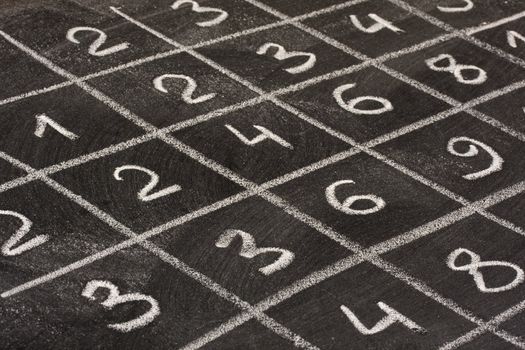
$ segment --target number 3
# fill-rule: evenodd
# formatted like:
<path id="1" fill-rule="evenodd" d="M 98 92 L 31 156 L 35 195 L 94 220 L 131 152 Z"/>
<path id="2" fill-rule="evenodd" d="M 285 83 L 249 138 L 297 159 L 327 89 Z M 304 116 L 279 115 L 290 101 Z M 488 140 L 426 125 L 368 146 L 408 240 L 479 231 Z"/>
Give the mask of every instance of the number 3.
<path id="1" fill-rule="evenodd" d="M 196 24 L 201 27 L 209 27 L 217 25 L 227 19 L 228 15 L 226 11 L 216 8 L 200 6 L 196 1 L 190 0 L 176 0 L 171 7 L 173 10 L 177 10 L 181 5 L 186 4 L 191 4 L 192 11 L 199 13 L 218 13 L 217 17 L 211 20 L 207 21 L 197 22 Z"/>
<path id="2" fill-rule="evenodd" d="M 280 253 L 279 258 L 273 263 L 259 269 L 259 271 L 265 275 L 269 275 L 285 268 L 292 263 L 295 255 L 291 251 L 284 249 L 271 247 L 265 248 L 258 248 L 252 235 L 241 230 L 226 230 L 218 239 L 216 242 L 216 247 L 221 248 L 227 248 L 238 235 L 242 240 L 242 246 L 239 255 L 245 258 L 250 259 L 262 254 L 275 253 Z"/>
<path id="3" fill-rule="evenodd" d="M 117 305 L 130 302 L 143 301 L 150 303 L 150 309 L 142 315 L 132 320 L 123 323 L 109 324 L 107 327 L 121 332 L 129 332 L 137 328 L 143 327 L 152 322 L 160 313 L 160 309 L 157 301 L 153 297 L 138 293 L 120 294 L 118 287 L 109 281 L 97 280 L 89 281 L 82 292 L 82 296 L 90 300 L 97 300 L 94 296 L 95 292 L 102 287 L 109 291 L 109 296 L 100 304 L 104 307 L 111 310 Z"/>

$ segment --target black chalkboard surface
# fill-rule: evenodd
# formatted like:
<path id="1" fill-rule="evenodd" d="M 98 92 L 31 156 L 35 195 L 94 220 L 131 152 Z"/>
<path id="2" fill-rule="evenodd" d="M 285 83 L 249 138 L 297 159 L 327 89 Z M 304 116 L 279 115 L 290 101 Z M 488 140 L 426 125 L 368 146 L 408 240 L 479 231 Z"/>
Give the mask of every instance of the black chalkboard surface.
<path id="1" fill-rule="evenodd" d="M 0 349 L 227 349 L 250 350 L 299 349 L 370 350 L 525 349 L 525 146 L 525 3 L 521 0 L 105 0 L 3 0 L 0 7 Z"/>

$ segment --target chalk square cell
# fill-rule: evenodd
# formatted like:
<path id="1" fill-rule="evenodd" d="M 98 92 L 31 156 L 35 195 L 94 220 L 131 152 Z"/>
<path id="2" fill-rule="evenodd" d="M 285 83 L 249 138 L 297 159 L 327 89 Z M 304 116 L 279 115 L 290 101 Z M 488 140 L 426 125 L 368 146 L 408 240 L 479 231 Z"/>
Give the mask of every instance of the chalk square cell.
<path id="1" fill-rule="evenodd" d="M 349 1 L 341 0 L 326 0 L 319 2 L 308 0 L 296 0 L 292 2 L 288 0 L 259 0 L 259 2 L 269 7 L 273 10 L 276 10 L 286 15 L 291 16 L 296 16 L 308 14 L 321 10 L 323 10 L 340 5 L 344 4 Z"/>
<path id="2" fill-rule="evenodd" d="M 198 51 L 261 88 L 266 90 L 275 89 L 298 83 L 313 77 L 327 73 L 356 64 L 359 60 L 300 30 L 288 25 L 281 27 L 275 28 L 223 42 L 199 49 Z"/>
<path id="3" fill-rule="evenodd" d="M 174 56 L 165 58 L 94 79 L 90 83 L 143 119 L 158 127 L 164 127 L 179 122 L 255 97 L 256 94 L 195 58 L 186 53 L 182 53 Z M 165 92 L 156 88 L 155 79 L 166 75 L 178 75 L 179 77 L 166 77 L 158 80 Z M 188 99 L 184 100 L 184 95 L 188 95 Z"/>
<path id="4" fill-rule="evenodd" d="M 366 246 L 370 246 L 394 237 L 434 219 L 458 207 L 456 203 L 395 169 L 367 155 L 360 154 L 280 186 L 273 191 L 301 210 L 327 225 L 350 240 Z M 334 194 L 341 207 L 348 207 L 359 212 L 345 212 L 330 203 L 328 199 Z M 375 200 L 358 198 L 352 201 L 352 196 L 374 196 Z M 331 187 L 340 181 L 348 181 Z M 351 204 L 341 204 L 347 201 Z M 368 213 L 364 210 L 374 210 Z M 328 196 L 327 191 L 333 194 Z"/>
<path id="5" fill-rule="evenodd" d="M 520 89 L 496 98 L 478 106 L 476 106 L 476 109 L 487 114 L 491 117 L 494 118 L 517 131 L 525 134 L 525 102 L 525 90 L 521 87 Z"/>
<path id="6" fill-rule="evenodd" d="M 521 269 L 525 269 L 525 258 L 522 253 L 525 246 L 525 238 L 516 233 L 476 214 L 428 235 L 389 253 L 385 256 L 386 260 L 400 267 L 413 276 L 422 280 L 443 296 L 457 302 L 461 307 L 486 320 L 491 318 L 523 300 L 523 294 L 525 290 L 525 284 L 515 280 L 518 276 L 514 268 L 507 266 L 492 266 L 490 262 L 499 261 L 512 264 Z M 477 283 L 467 267 L 476 262 L 477 255 L 482 265 L 475 271 L 482 273 L 483 283 L 480 278 Z M 496 291 L 506 286 L 510 286 L 508 290 Z M 449 261 L 455 269 L 448 266 Z M 488 291 L 481 291 L 484 287 Z M 486 261 L 489 265 L 483 265 Z"/>
<path id="7" fill-rule="evenodd" d="M 138 233 L 205 206 L 239 192 L 240 187 L 159 140 L 154 140 L 112 155 L 89 162 L 53 175 L 56 180 L 66 186 Z M 158 176 L 158 184 L 152 185 L 156 178 L 142 170 L 122 170 L 116 175 L 123 180 L 115 179 L 115 169 L 129 165 L 148 169 Z M 153 195 L 169 187 L 169 192 L 163 192 L 164 196 L 145 197 L 146 201 L 139 199 L 138 193 L 143 190 L 144 195 Z M 147 185 L 152 187 L 145 191 Z"/>
<path id="8" fill-rule="evenodd" d="M 5 99 L 23 94 L 30 91 L 39 89 L 63 82 L 65 79 L 54 73 L 43 65 L 39 63 L 19 49 L 2 38 L 0 41 L 0 65 L 2 68 L 0 71 L 0 78 L 3 83 L 0 89 L 0 99 Z"/>
<path id="9" fill-rule="evenodd" d="M 279 208 L 274 206 L 259 198 L 253 198 L 224 208 L 188 223 L 170 230 L 152 239 L 153 242 L 197 270 L 201 272 L 243 299 L 251 303 L 255 303 L 313 272 L 321 269 L 352 253 L 319 232 L 296 219 Z M 261 253 L 251 259 L 239 255 L 244 242 L 237 232 L 228 246 L 220 248 L 216 246 L 221 236 L 230 234 L 226 230 L 239 230 L 251 235 L 257 248 L 277 248 L 287 250 L 293 254 L 293 260 L 288 260 L 289 252 L 284 255 L 279 270 L 271 270 L 268 275 L 259 270 L 272 264 L 282 256 L 279 252 Z"/>
<path id="10" fill-rule="evenodd" d="M 305 166 L 351 148 L 348 144 L 311 125 L 286 111 L 268 102 L 243 109 L 204 123 L 174 133 L 175 137 L 244 177 L 256 182 L 261 183 L 286 174 Z M 260 143 L 258 138 L 265 137 Z M 250 140 L 257 142 L 250 145 Z"/>
<path id="11" fill-rule="evenodd" d="M 265 327 L 255 320 L 251 320 L 226 334 L 201 347 L 202 350 L 232 349 L 254 350 L 269 349 L 290 350 L 298 348 L 291 342 L 281 337 L 272 331 Z"/>
<path id="12" fill-rule="evenodd" d="M 518 336 L 522 338 L 525 337 L 525 330 L 523 329 L 523 325 L 525 321 L 525 314 L 521 307 L 521 311 L 505 322 L 501 325 L 501 329 L 509 332 L 513 335 Z M 521 301 L 522 305 L 523 301 Z"/>
<path id="13" fill-rule="evenodd" d="M 179 348 L 224 322 L 240 310 L 219 297 L 196 281 L 169 265 L 164 263 L 144 249 L 134 247 L 120 251 L 49 282 L 2 300 L 0 308 L 2 312 L 0 346 L 4 348 L 93 349 L 137 348 L 142 349 L 168 349 Z M 108 291 L 101 287 L 94 295 L 95 300 L 91 300 L 81 295 L 88 282 L 94 280 L 108 281 L 117 287 L 121 295 L 139 293 L 152 297 L 158 302 L 160 313 L 151 323 L 129 332 L 121 332 L 108 328 L 108 324 L 118 324 L 135 319 L 149 310 L 150 306 L 148 302 L 129 302 L 117 305 L 112 308 L 104 308 L 101 304 L 108 297 Z"/>
<path id="14" fill-rule="evenodd" d="M 525 215 L 523 215 L 525 208 L 525 194 L 519 194 L 487 209 L 491 212 L 497 215 L 502 218 L 507 220 L 516 225 L 522 228 L 525 228 Z"/>
<path id="15" fill-rule="evenodd" d="M 304 24 L 317 30 L 361 53 L 371 57 L 375 57 L 411 46 L 442 34 L 442 30 L 428 23 L 414 15 L 403 10 L 385 0 L 364 2 L 350 7 L 303 21 Z M 383 23 L 387 21 L 389 27 L 379 27 L 378 20 Z M 354 21 L 360 24 L 363 28 L 357 27 Z M 352 21 L 352 16 L 356 17 Z"/>
<path id="16" fill-rule="evenodd" d="M 399 163 L 454 192 L 470 200 L 478 200 L 494 192 L 505 188 L 523 180 L 524 166 L 522 161 L 523 145 L 520 141 L 507 134 L 464 113 L 460 113 L 448 118 L 378 146 L 378 150 Z M 496 152 L 496 156 L 492 157 L 488 150 Z"/>
<path id="17" fill-rule="evenodd" d="M 285 95 L 283 99 L 307 114 L 360 142 L 366 142 L 413 123 L 436 114 L 450 107 L 445 103 L 374 68 L 366 68 L 366 69 L 313 85 L 305 89 Z"/>
<path id="18" fill-rule="evenodd" d="M 0 262 L 3 267 L 0 273 L 0 288 L 3 292 L 74 262 L 90 255 L 95 254 L 125 239 L 123 235 L 104 223 L 71 200 L 40 182 L 34 182 L 12 189 L 0 194 L 0 210 L 5 212 L 0 215 L 0 239 L 3 248 L 22 227 L 24 223 L 19 215 L 23 216 L 29 221 L 24 222 L 30 226 L 28 232 L 12 246 L 12 255 L 1 253 Z M 19 252 L 15 249 L 37 239 L 40 235 L 48 238 L 39 245 L 29 245 L 30 249 Z"/>
<path id="19" fill-rule="evenodd" d="M 482 31 L 473 35 L 477 38 L 522 59 L 525 59 L 525 13 L 520 12 L 521 17 L 515 20 L 487 30 Z M 525 10 L 525 6 L 524 5 L 522 11 Z"/>
<path id="20" fill-rule="evenodd" d="M 138 136 L 144 133 L 141 129 L 78 87 L 71 86 L 48 93 L 31 97 L 5 105 L 0 106 L 0 122 L 3 126 L 0 130 L 0 150 L 36 168 L 48 166 L 81 156 Z M 59 128 L 66 129 L 60 132 L 49 123 L 57 123 Z"/>
<path id="21" fill-rule="evenodd" d="M 458 315 L 390 275 L 367 263 L 363 263 L 328 279 L 295 295 L 274 307 L 266 313 L 297 333 L 307 335 L 306 339 L 321 348 L 339 350 L 351 348 L 360 349 L 436 349 L 444 340 L 456 338 L 472 328 L 472 324 Z M 414 322 L 420 327 L 426 330 L 425 334 L 417 333 L 399 323 L 395 323 L 381 332 L 370 335 L 362 335 L 341 309 L 344 304 L 367 328 L 371 328 L 387 314 L 377 306 L 379 302 L 386 304 Z"/>
<path id="22" fill-rule="evenodd" d="M 254 6 L 243 0 L 214 0 L 210 1 L 196 0 L 194 6 L 190 0 L 160 0 L 153 5 L 134 4 L 121 8 L 123 12 L 130 14 L 139 21 L 181 44 L 189 46 L 206 44 L 210 41 L 221 40 L 228 40 L 228 36 L 233 35 L 278 21 L 279 19 Z M 154 8 L 149 9 L 139 9 L 145 6 Z"/>
<path id="23" fill-rule="evenodd" d="M 22 8 L 4 21 L 3 26 L 4 31 L 59 66 L 75 74 L 83 75 L 118 65 L 129 61 L 172 49 L 173 47 L 140 28 L 115 15 L 108 6 L 98 12 L 90 10 L 80 4 L 62 0 L 43 2 L 39 5 L 28 8 Z M 93 31 L 87 31 L 77 32 L 73 37 L 80 42 L 77 44 L 67 39 L 68 30 L 76 27 L 88 27 L 100 30 L 107 36 L 106 40 L 99 48 L 100 55 L 92 55 L 87 52 L 95 41 L 99 39 L 101 34 Z M 117 48 L 106 52 L 102 50 Z"/>
<path id="24" fill-rule="evenodd" d="M 16 167 L 7 161 L 3 159 L 0 159 L 0 185 L 7 181 L 12 180 L 25 175 L 27 174 L 25 171 L 20 168 Z"/>
<path id="25" fill-rule="evenodd" d="M 395 69 L 411 78 L 459 101 L 464 102 L 480 97 L 494 90 L 500 89 L 514 82 L 519 81 L 525 78 L 525 70 L 521 67 L 458 38 L 450 41 L 386 62 L 387 66 Z"/>
<path id="26" fill-rule="evenodd" d="M 496 2 L 492 0 L 441 0 L 437 1 L 415 0 L 403 0 L 408 4 L 458 29 L 487 24 L 487 22 L 496 21 L 519 12 L 525 10 L 525 4 L 520 0 L 509 0 L 502 2 Z"/>

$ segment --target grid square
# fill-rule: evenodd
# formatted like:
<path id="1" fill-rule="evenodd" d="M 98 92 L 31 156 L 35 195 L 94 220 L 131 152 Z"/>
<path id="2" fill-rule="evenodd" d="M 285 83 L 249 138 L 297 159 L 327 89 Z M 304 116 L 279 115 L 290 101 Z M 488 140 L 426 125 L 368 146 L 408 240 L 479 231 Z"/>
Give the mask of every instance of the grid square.
<path id="1" fill-rule="evenodd" d="M 2 126 L 0 133 L 0 150 L 36 168 L 40 168 L 78 157 L 138 136 L 145 132 L 76 86 L 72 86 L 44 94 L 35 96 L 2 106 L 0 106 L 0 122 Z M 53 127 L 50 123 L 57 123 L 58 127 Z M 57 131 L 57 128 L 64 128 L 66 131 Z M 43 124 L 44 130 L 38 130 Z"/>
<path id="2" fill-rule="evenodd" d="M 468 218 L 389 253 L 384 258 L 405 270 L 411 275 L 424 281 L 431 287 L 445 297 L 452 299 L 464 308 L 486 320 L 490 319 L 523 299 L 525 287 L 524 283 L 518 283 L 514 288 L 510 285 L 508 290 L 503 289 L 498 292 L 497 288 L 508 286 L 516 277 L 515 270 L 507 266 L 492 266 L 492 262 L 499 261 L 513 264 L 521 268 L 525 268 L 525 259 L 522 253 L 525 243 L 525 238 L 476 214 Z M 476 257 L 470 260 L 469 254 L 476 254 L 479 258 L 481 263 L 489 262 L 488 266 L 483 265 L 471 274 L 470 270 L 461 268 L 475 262 Z M 475 272 L 480 272 L 487 290 L 482 292 L 483 285 L 475 282 Z M 462 248 L 467 250 L 471 253 L 461 253 L 454 259 L 451 254 Z M 458 270 L 454 270 L 447 265 L 450 258 Z"/>
<path id="3" fill-rule="evenodd" d="M 3 39 L 0 42 L 0 64 L 2 68 L 0 72 L 0 79 L 4 83 L 0 91 L 0 99 L 4 99 L 22 94 L 34 90 L 43 88 L 51 85 L 61 83 L 66 79 L 56 74 L 27 55 L 19 49 Z"/>
<path id="4" fill-rule="evenodd" d="M 52 175 L 56 180 L 108 213 L 138 233 L 217 201 L 239 192 L 241 188 L 225 178 L 184 155 L 161 141 L 154 140 L 126 150 Z M 125 166 L 137 166 L 145 169 L 124 169 L 115 174 L 116 169 Z M 154 181 L 155 173 L 158 177 L 158 184 L 147 190 L 143 190 Z M 139 192 L 144 193 L 143 199 L 139 199 Z M 159 192 L 166 189 L 172 189 L 167 192 Z M 154 172 L 149 175 L 146 171 Z M 122 179 L 117 181 L 116 176 Z"/>
<path id="5" fill-rule="evenodd" d="M 199 49 L 201 53 L 265 90 L 272 90 L 294 84 L 316 76 L 353 65 L 359 62 L 355 57 L 348 55 L 326 43 L 292 26 L 288 25 L 245 36 Z"/>
<path id="6" fill-rule="evenodd" d="M 0 185 L 10 180 L 13 180 L 19 177 L 21 177 L 27 175 L 27 172 L 17 167 L 16 167 L 7 161 L 3 159 L 0 158 Z"/>
<path id="7" fill-rule="evenodd" d="M 458 29 L 481 25 L 512 15 L 521 11 L 525 10 L 525 4 L 520 0 L 507 0 L 503 2 L 495 2 L 491 0 L 477 0 L 473 1 L 457 0 L 441 0 L 437 1 L 415 0 L 403 0 L 411 5 L 449 24 Z"/>
<path id="8" fill-rule="evenodd" d="M 255 303 L 289 285 L 294 281 L 352 254 L 349 251 L 318 232 L 293 218 L 280 209 L 273 206 L 258 198 L 254 198 L 232 205 L 187 224 L 175 228 L 155 237 L 152 241 L 192 267 L 210 277 L 218 283 L 250 303 Z M 234 240 L 225 247 L 216 245 L 224 235 L 230 235 L 228 230 L 240 230 L 252 236 L 257 249 L 274 248 L 284 249 L 294 254 L 293 259 L 289 260 L 278 269 L 267 272 L 261 270 L 277 261 L 281 256 L 279 252 L 263 252 L 252 258 L 240 256 L 241 247 L 248 243 L 248 238 L 241 239 L 241 233 L 236 231 Z"/>
<path id="9" fill-rule="evenodd" d="M 284 110 L 270 103 L 266 102 L 255 106 L 246 108 L 208 122 L 173 133 L 177 138 L 244 177 L 259 183 L 270 180 L 350 148 L 351 146 L 307 123 Z M 256 137 L 266 137 L 261 142 Z M 257 142 L 250 145 L 250 141 Z M 243 141 L 242 137 L 248 138 Z"/>
<path id="10" fill-rule="evenodd" d="M 29 230 L 17 243 L 12 246 L 12 255 L 2 252 L 0 260 L 4 268 L 0 274 L 2 292 L 100 251 L 121 241 L 126 238 L 76 204 L 40 182 L 33 182 L 0 194 L 0 210 L 5 211 L 0 217 L 1 244 L 3 249 L 8 242 L 21 228 L 24 223 L 20 215 L 28 219 Z M 27 250 L 17 251 L 16 248 L 42 235 L 47 236 L 47 240 Z"/>
<path id="11" fill-rule="evenodd" d="M 384 0 L 378 0 L 361 3 L 342 10 L 305 20 L 305 24 L 368 56 L 375 57 L 411 46 L 442 34 L 442 30 Z M 379 22 L 389 22 L 389 27 L 377 28 Z M 363 28 L 359 28 L 354 22 L 355 21 Z M 351 16 L 356 16 L 353 21 Z"/>
<path id="12" fill-rule="evenodd" d="M 172 46 L 157 38 L 140 28 L 120 18 L 111 18 L 112 14 L 109 6 L 99 12 L 91 10 L 81 4 L 63 0 L 48 2 L 44 2 L 23 8 L 14 13 L 3 22 L 3 30 L 7 33 L 47 58 L 59 66 L 75 74 L 84 75 L 115 66 L 129 61 L 172 49 Z M 80 31 L 73 35 L 78 44 L 67 39 L 68 31 L 77 27 L 89 27 L 102 32 L 92 31 Z M 106 39 L 94 55 L 88 52 L 92 44 L 103 35 L 107 35 Z M 111 48 L 115 50 L 103 51 Z M 127 47 L 121 46 L 127 43 Z"/>
<path id="13" fill-rule="evenodd" d="M 525 207 L 525 194 L 519 194 L 500 203 L 490 208 L 489 207 L 489 211 L 504 219 L 508 220 L 522 228 L 525 228 L 525 218 L 523 214 L 523 211 Z"/>
<path id="14" fill-rule="evenodd" d="M 235 349 L 239 347 L 239 344 L 242 344 L 242 350 L 249 350 L 272 349 L 286 350 L 297 349 L 292 343 L 287 341 L 263 326 L 258 321 L 251 320 L 245 324 L 234 329 L 225 336 L 222 336 L 200 348 L 204 350 L 229 349 Z"/>
<path id="15" fill-rule="evenodd" d="M 201 12 L 192 10 L 193 5 L 188 2 L 182 3 L 176 10 L 171 6 L 175 4 L 175 0 L 160 0 L 149 6 L 140 4 L 131 4 L 122 10 L 126 13 L 130 14 L 148 26 L 184 45 L 188 46 L 202 43 L 239 32 L 276 22 L 279 19 L 242 0 L 228 0 L 196 1 L 202 9 Z M 145 6 L 154 8 L 144 9 Z"/>
<path id="16" fill-rule="evenodd" d="M 333 128 L 351 137 L 358 142 L 365 142 L 422 119 L 429 117 L 450 107 L 449 105 L 398 80 L 375 68 L 367 68 L 362 70 L 317 84 L 305 89 L 285 95 L 283 99 L 309 115 L 316 118 Z M 342 102 L 338 102 L 335 96 L 338 89 L 343 89 L 339 95 Z M 387 100 L 382 102 L 376 100 L 378 98 Z M 392 107 L 387 109 L 388 103 Z"/>
<path id="17" fill-rule="evenodd" d="M 517 81 L 525 79 L 525 70 L 519 66 L 460 39 L 456 39 L 404 56 L 386 63 L 386 65 L 412 78 L 462 102 L 476 98 Z"/>
<path id="18" fill-rule="evenodd" d="M 523 328 L 523 323 L 525 320 L 525 313 L 522 311 L 516 315 L 509 320 L 505 322 L 501 325 L 501 329 L 505 330 L 509 332 L 514 335 L 521 337 L 525 337 L 525 331 Z"/>
<path id="19" fill-rule="evenodd" d="M 218 326 L 239 311 L 231 304 L 220 298 L 194 280 L 162 262 L 150 253 L 140 248 L 129 248 L 70 273 L 54 281 L 26 291 L 21 294 L 3 300 L 0 309 L 3 313 L 0 345 L 4 348 L 54 348 L 80 349 L 141 348 L 170 349 L 184 345 L 197 337 Z M 87 283 L 94 280 L 109 281 L 119 289 L 120 294 L 139 293 L 153 297 L 159 303 L 160 313 L 153 321 L 142 328 L 138 328 L 129 332 L 121 332 L 108 328 L 109 324 L 126 322 L 140 316 L 150 308 L 148 302 L 130 302 L 118 305 L 112 308 L 104 308 L 101 304 L 108 295 L 108 291 L 102 288 L 94 294 L 95 300 L 91 300 L 81 295 Z"/>
<path id="20" fill-rule="evenodd" d="M 427 349 L 436 348 L 446 339 L 452 340 L 469 330 L 472 326 L 468 321 L 411 288 L 405 284 L 373 266 L 365 263 L 346 271 L 300 293 L 267 311 L 269 315 L 299 334 L 309 335 L 306 339 L 323 349 L 348 349 L 349 344 L 358 349 Z M 377 302 L 383 302 L 427 331 L 423 334 L 417 333 L 397 323 L 376 334 L 364 335 L 357 330 L 340 308 L 343 305 L 350 309 L 367 328 L 370 328 L 386 315 L 378 306 Z"/>
<path id="21" fill-rule="evenodd" d="M 366 246 L 370 246 L 396 236 L 436 218 L 458 207 L 458 204 L 420 183 L 400 173 L 395 169 L 367 155 L 360 154 L 277 187 L 273 191 L 306 213 L 320 220 L 351 240 Z M 345 212 L 328 201 L 327 189 L 337 183 L 333 191 L 338 202 L 343 203 L 355 198 L 350 204 L 338 206 L 356 210 L 358 212 Z M 376 196 L 376 200 L 361 198 L 352 196 Z M 379 203 L 380 198 L 384 202 L 382 207 Z M 347 182 L 339 183 L 339 181 L 353 181 L 354 183 Z M 375 209 L 369 213 L 364 210 Z"/>
<path id="22" fill-rule="evenodd" d="M 474 34 L 475 37 L 483 41 L 501 49 L 511 54 L 520 58 L 525 59 L 525 17 L 520 18 L 493 28 Z M 525 11 L 525 7 L 524 5 L 522 11 Z"/>
<path id="23" fill-rule="evenodd" d="M 521 88 L 521 89 L 499 97 L 476 107 L 477 110 L 487 113 L 490 116 L 500 121 L 506 125 L 520 132 L 525 133 L 525 105 L 523 102 L 525 99 L 525 89 Z"/>
<path id="24" fill-rule="evenodd" d="M 523 171 L 524 165 L 521 156 L 523 145 L 520 141 L 464 113 L 461 113 L 428 126 L 378 146 L 379 151 L 412 170 L 471 200 L 477 200 L 491 193 L 523 180 Z M 494 158 L 488 150 L 497 154 Z M 472 149 L 476 146 L 477 152 Z"/>
<path id="25" fill-rule="evenodd" d="M 149 122 L 159 127 L 164 127 L 182 121 L 255 97 L 256 94 L 188 54 L 182 53 L 174 56 L 158 60 L 136 67 L 128 69 L 94 79 L 90 83 L 127 108 Z M 166 92 L 158 90 L 155 86 L 155 80 L 165 75 L 178 75 L 187 77 L 167 77 L 160 80 Z M 191 103 L 184 100 L 184 92 L 190 95 Z M 193 90 L 190 84 L 196 84 Z M 194 82 L 188 81 L 189 77 Z"/>

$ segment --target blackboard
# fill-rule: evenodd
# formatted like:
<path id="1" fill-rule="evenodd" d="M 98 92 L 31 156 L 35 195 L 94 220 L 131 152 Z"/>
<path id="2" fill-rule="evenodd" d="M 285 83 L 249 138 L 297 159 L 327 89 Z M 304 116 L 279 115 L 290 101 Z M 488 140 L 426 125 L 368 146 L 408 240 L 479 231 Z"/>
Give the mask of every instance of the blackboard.
<path id="1" fill-rule="evenodd" d="M 22 0 L 0 2 L 0 244 L 0 349 L 406 349 L 525 349 L 525 256 L 525 177 L 525 2 L 518 0 L 213 0 Z"/>

